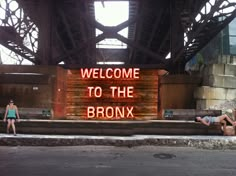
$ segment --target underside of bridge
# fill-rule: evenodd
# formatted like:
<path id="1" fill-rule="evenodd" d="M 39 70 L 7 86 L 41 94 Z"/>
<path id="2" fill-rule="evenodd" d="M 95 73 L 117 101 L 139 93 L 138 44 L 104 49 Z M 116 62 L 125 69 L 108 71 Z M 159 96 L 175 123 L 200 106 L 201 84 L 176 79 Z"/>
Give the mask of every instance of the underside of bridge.
<path id="1" fill-rule="evenodd" d="M 130 67 L 139 65 L 141 67 L 151 67 L 165 69 L 172 73 L 179 73 L 184 71 L 185 64 L 228 24 L 234 19 L 236 12 L 236 5 L 235 1 L 229 0 L 145 0 L 129 0 L 129 16 L 128 20 L 116 26 L 105 26 L 95 20 L 94 0 L 2 0 L 0 8 L 1 15 L 0 24 L 0 43 L 4 46 L 37 65 L 57 65 L 63 62 L 65 68 L 88 67 L 94 67 L 98 61 L 120 61 L 124 62 L 124 67 Z M 115 38 L 129 46 L 124 49 L 105 49 L 97 48 L 95 44 L 107 38 Z M 124 37 L 117 33 L 120 31 L 128 26 L 128 38 Z M 102 34 L 96 36 L 95 29 L 102 31 Z M 169 60 L 165 57 L 171 52 Z M 104 5 L 106 1 L 98 1 Z M 104 57 L 109 55 L 112 57 Z"/>

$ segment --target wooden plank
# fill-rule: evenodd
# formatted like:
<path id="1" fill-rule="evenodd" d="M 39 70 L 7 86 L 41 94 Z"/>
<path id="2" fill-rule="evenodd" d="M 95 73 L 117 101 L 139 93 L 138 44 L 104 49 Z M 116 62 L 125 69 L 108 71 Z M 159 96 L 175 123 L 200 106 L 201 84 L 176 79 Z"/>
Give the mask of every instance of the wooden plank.
<path id="1" fill-rule="evenodd" d="M 158 110 L 158 70 L 147 70 L 149 69 L 142 70 L 141 68 L 140 72 L 139 79 L 132 78 L 118 79 L 114 78 L 112 79 L 108 79 L 100 78 L 96 79 L 92 78 L 88 79 L 83 79 L 81 76 L 80 70 L 69 70 L 68 74 L 67 85 L 67 97 L 66 95 L 67 105 L 66 112 L 68 117 L 79 118 L 86 118 L 87 114 L 87 106 L 98 107 L 113 107 L 111 108 L 120 107 L 135 107 L 132 111 L 134 113 L 132 119 L 156 119 Z M 102 90 L 102 94 L 101 97 L 95 97 L 94 93 L 90 96 L 88 86 L 93 87 L 99 86 Z M 112 90 L 109 88 L 112 86 L 120 87 L 121 93 L 119 98 L 116 90 L 113 98 L 112 94 Z M 131 87 L 132 86 L 130 95 L 131 97 L 124 96 L 123 92 L 125 86 L 127 92 L 127 87 Z M 99 120 L 105 118 L 98 117 Z M 118 117 L 114 118 L 115 120 L 120 118 Z M 105 70 L 104 68 L 102 75 Z"/>

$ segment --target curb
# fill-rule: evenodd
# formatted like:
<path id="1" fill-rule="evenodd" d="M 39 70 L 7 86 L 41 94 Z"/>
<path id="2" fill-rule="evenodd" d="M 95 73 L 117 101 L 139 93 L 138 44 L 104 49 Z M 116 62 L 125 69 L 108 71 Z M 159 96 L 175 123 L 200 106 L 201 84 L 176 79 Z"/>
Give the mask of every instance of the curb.
<path id="1" fill-rule="evenodd" d="M 131 147 L 147 145 L 160 146 L 185 147 L 192 147 L 206 149 L 229 149 L 236 150 L 236 136 L 176 136 L 154 135 L 145 135 L 123 136 L 83 136 L 73 135 L 75 136 L 69 135 L 32 135 L 18 134 L 17 136 L 2 134 L 0 134 L 0 146 L 70 146 L 93 145 L 115 146 L 124 147 Z"/>

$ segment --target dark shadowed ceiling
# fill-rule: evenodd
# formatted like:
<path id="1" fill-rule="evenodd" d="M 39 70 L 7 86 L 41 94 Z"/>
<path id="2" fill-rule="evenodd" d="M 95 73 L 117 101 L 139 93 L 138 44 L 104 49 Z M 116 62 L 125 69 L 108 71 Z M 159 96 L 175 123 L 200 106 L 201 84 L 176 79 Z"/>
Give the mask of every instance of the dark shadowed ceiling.
<path id="1" fill-rule="evenodd" d="M 26 25 L 31 25 L 31 30 L 25 30 L 24 33 L 31 33 L 33 24 L 37 25 L 39 35 L 37 39 L 38 45 L 37 50 L 30 49 L 24 46 L 23 37 L 18 35 L 16 27 L 21 25 L 6 25 L 7 21 L 2 20 L 0 40 L 1 44 L 17 53 L 36 64 L 43 65 L 56 65 L 62 61 L 67 68 L 86 66 L 95 66 L 98 61 L 121 61 L 125 63 L 125 66 L 135 66 L 163 68 L 171 72 L 183 72 L 185 64 L 234 18 L 236 11 L 234 2 L 225 0 L 129 0 L 129 19 L 121 24 L 111 27 L 104 26 L 95 20 L 94 7 L 94 0 L 16 0 L 19 4 L 19 8 L 22 8 L 30 20 Z M 97 49 L 95 44 L 106 38 L 115 38 L 128 45 L 127 49 Z M 126 38 L 118 34 L 118 32 L 129 26 L 128 37 Z M 96 37 L 95 32 L 96 27 L 104 33 Z M 166 59 L 167 54 L 171 52 L 171 57 Z M 26 19 L 18 19 L 19 23 L 27 19 Z M 223 10 L 231 7 L 230 11 Z M 10 17 L 15 13 L 8 13 Z"/>

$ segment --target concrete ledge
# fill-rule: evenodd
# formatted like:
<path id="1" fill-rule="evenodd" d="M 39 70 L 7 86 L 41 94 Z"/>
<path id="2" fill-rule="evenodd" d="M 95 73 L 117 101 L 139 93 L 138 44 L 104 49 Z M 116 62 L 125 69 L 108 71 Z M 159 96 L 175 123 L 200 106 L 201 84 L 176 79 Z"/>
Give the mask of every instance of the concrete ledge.
<path id="1" fill-rule="evenodd" d="M 163 112 L 163 118 L 167 120 L 176 120 L 194 121 L 196 116 L 218 116 L 222 115 L 222 111 L 220 110 L 211 110 L 193 109 L 164 109 Z"/>
<path id="2" fill-rule="evenodd" d="M 0 134 L 0 145 L 5 146 L 70 146 L 93 145 L 118 146 L 122 146 L 131 147 L 145 145 L 169 146 L 180 147 L 192 147 L 208 149 L 236 149 L 236 136 L 180 136 L 148 135 L 150 136 L 144 135 L 137 135 L 125 137 L 113 136 L 77 136 L 79 135 L 74 136 L 56 135 L 27 135 L 19 134 L 16 136 L 10 135 Z"/>
<path id="3" fill-rule="evenodd" d="M 136 134 L 147 135 L 145 134 L 152 135 L 222 135 L 222 133 L 220 125 L 212 125 L 208 127 L 204 125 L 197 122 L 192 121 L 176 120 L 158 120 L 136 121 L 94 121 L 72 120 L 27 120 L 25 119 L 20 122 L 16 123 L 17 133 L 26 134 L 32 134 L 67 135 L 106 135 L 125 136 L 138 135 Z M 6 123 L 0 122 L 0 133 L 4 133 L 6 130 Z"/>

